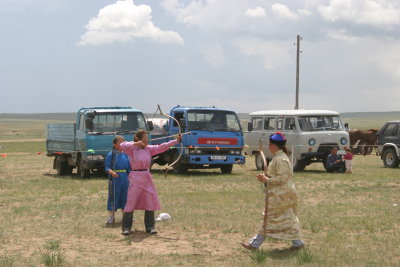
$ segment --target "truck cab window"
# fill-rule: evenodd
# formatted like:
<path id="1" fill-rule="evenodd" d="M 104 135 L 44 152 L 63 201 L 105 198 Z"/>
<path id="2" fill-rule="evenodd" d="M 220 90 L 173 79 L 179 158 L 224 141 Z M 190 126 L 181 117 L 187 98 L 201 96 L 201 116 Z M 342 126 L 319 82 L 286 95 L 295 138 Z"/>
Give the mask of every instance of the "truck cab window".
<path id="1" fill-rule="evenodd" d="M 86 130 L 85 129 L 85 119 L 83 114 L 80 114 L 79 127 L 78 129 L 82 131 Z"/>
<path id="2" fill-rule="evenodd" d="M 181 120 L 185 119 L 184 118 L 184 113 L 182 112 L 177 112 L 174 114 L 174 118 L 181 123 Z M 174 119 L 173 124 L 173 126 L 176 127 L 178 127 L 177 123 Z"/>

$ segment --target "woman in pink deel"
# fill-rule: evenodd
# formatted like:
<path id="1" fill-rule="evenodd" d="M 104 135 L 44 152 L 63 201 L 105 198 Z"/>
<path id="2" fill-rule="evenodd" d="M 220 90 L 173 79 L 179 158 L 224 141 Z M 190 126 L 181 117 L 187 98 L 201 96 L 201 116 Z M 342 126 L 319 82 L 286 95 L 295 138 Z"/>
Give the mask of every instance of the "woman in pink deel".
<path id="1" fill-rule="evenodd" d="M 145 210 L 144 222 L 145 224 L 146 232 L 150 234 L 157 234 L 155 229 L 154 210 L 160 210 L 160 205 L 156 190 L 149 169 L 151 165 L 151 157 L 165 151 L 181 142 L 181 136 L 179 135 L 177 139 L 157 145 L 148 145 L 148 136 L 146 131 L 142 130 L 138 130 L 134 136 L 134 142 L 123 142 L 120 145 L 124 153 L 128 155 L 130 162 L 131 171 L 129 174 L 129 184 L 127 200 L 124 210 L 122 222 L 122 235 L 129 235 L 132 227 L 133 212 L 136 210 Z"/>

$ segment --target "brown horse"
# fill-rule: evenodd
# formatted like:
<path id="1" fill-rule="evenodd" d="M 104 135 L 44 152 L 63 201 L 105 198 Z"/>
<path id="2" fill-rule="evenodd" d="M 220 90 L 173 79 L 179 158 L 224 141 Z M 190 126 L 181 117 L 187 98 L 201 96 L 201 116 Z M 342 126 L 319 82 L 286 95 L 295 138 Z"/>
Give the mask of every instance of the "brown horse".
<path id="1" fill-rule="evenodd" d="M 353 129 L 349 131 L 350 139 L 350 146 L 352 149 L 354 153 L 359 153 L 364 155 L 364 156 L 371 153 L 374 146 L 375 148 L 376 144 L 377 138 L 376 132 L 377 134 L 378 129 L 361 130 L 357 129 Z M 355 149 L 354 147 L 357 143 L 357 147 Z"/>

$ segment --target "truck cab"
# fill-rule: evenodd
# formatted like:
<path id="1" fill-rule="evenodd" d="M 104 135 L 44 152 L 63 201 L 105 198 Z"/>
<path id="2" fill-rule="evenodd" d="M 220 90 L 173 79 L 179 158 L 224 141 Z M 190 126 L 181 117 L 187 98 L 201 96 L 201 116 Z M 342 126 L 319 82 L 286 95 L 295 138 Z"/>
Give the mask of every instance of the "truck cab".
<path id="1" fill-rule="evenodd" d="M 182 145 L 168 151 L 156 157 L 153 161 L 161 165 L 174 162 L 182 152 L 182 158 L 173 167 L 174 173 L 182 173 L 189 169 L 216 168 L 220 168 L 222 173 L 231 173 L 233 164 L 245 162 L 245 158 L 242 152 L 244 144 L 243 134 L 237 114 L 233 110 L 222 109 L 214 107 L 187 107 L 179 105 L 171 109 L 170 115 L 180 122 L 183 135 L 182 138 Z M 173 119 L 169 119 L 166 125 L 164 125 L 165 133 L 169 136 L 179 134 L 179 128 L 177 124 Z M 157 136 L 153 135 L 152 138 L 157 140 L 152 141 L 152 145 L 167 141 L 164 139 L 157 139 L 163 136 Z"/>
<path id="2" fill-rule="evenodd" d="M 133 139 L 133 134 L 139 129 L 149 130 L 152 125 L 146 123 L 145 117 L 141 111 L 130 107 L 93 107 L 89 108 L 82 108 L 78 110 L 75 124 L 49 124 L 47 134 L 47 156 L 55 156 L 53 166 L 60 175 L 67 174 L 71 174 L 73 168 L 77 167 L 77 173 L 82 177 L 88 177 L 91 171 L 104 169 L 104 163 L 105 157 L 112 148 L 112 140 L 117 135 L 121 135 L 128 141 Z"/>
<path id="3" fill-rule="evenodd" d="M 292 158 L 294 171 L 301 171 L 307 166 L 314 162 L 321 162 L 325 165 L 326 158 L 330 152 L 332 147 L 338 147 L 342 153 L 345 146 L 349 146 L 349 135 L 342 124 L 339 113 L 327 110 L 267 110 L 254 112 L 249 114 L 248 130 L 245 134 L 246 154 L 255 156 L 255 160 L 257 169 L 263 169 L 262 162 L 259 152 L 259 142 L 262 141 L 262 148 L 267 159 L 272 159 L 273 156 L 268 149 L 269 136 L 277 131 L 281 131 L 287 140 L 286 146 Z"/>

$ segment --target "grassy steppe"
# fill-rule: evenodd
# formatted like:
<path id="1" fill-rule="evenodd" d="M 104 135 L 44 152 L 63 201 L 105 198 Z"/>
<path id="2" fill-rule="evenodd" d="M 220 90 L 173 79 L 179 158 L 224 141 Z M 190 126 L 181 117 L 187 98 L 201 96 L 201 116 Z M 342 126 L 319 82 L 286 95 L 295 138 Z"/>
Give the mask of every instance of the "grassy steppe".
<path id="1" fill-rule="evenodd" d="M 303 237 L 307 244 L 307 249 L 293 252 L 288 250 L 290 243 L 283 241 L 267 240 L 259 252 L 249 252 L 241 248 L 239 241 L 247 239 L 257 232 L 262 217 L 263 197 L 260 184 L 255 180 L 254 159 L 248 156 L 246 165 L 253 171 L 247 171 L 235 166 L 232 175 L 223 175 L 213 170 L 191 171 L 185 175 L 170 175 L 165 178 L 157 168 L 152 172 L 162 205 L 162 211 L 171 214 L 173 220 L 157 223 L 158 236 L 149 236 L 143 232 L 143 211 L 135 214 L 135 233 L 127 239 L 120 235 L 119 213 L 116 228 L 106 228 L 104 224 L 106 218 L 107 178 L 97 176 L 84 180 L 75 175 L 59 177 L 52 168 L 52 159 L 36 152 L 35 142 L 0 142 L 0 144 L 10 152 L 7 157 L 0 157 L 0 266 L 131 266 L 136 264 L 151 266 L 161 265 L 168 266 L 184 265 L 205 266 L 255 266 L 259 265 L 290 266 L 399 266 L 400 258 L 398 239 L 400 211 L 399 199 L 400 183 L 400 169 L 385 169 L 380 158 L 372 155 L 354 157 L 354 174 L 327 174 L 320 164 L 311 165 L 303 172 L 295 173 L 294 178 L 299 197 L 299 218 L 301 222 Z M 7 133 L 21 128 L 21 139 L 43 139 L 44 121 L 18 122 L 3 124 L 0 119 L 0 131 Z M 30 126 L 38 131 L 31 135 L 29 131 L 22 130 Z M 9 136 L 0 135 L 0 139 L 11 140 Z"/>

